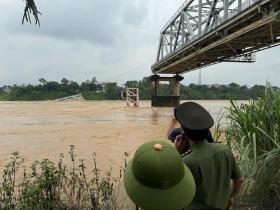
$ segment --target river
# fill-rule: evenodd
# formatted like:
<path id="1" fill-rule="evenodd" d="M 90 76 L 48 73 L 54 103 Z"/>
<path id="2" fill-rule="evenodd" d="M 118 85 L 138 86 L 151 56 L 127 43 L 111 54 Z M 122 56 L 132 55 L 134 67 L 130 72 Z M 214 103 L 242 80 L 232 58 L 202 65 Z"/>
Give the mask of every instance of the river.
<path id="1" fill-rule="evenodd" d="M 111 166 L 116 172 L 123 163 L 124 152 L 128 152 L 131 156 L 139 145 L 147 141 L 152 140 L 166 139 L 166 131 L 173 113 L 173 108 L 151 108 L 150 101 L 141 101 L 139 108 L 131 107 L 127 107 L 124 101 L 78 101 L 56 102 L 51 101 L 37 102 L 10 102 L 0 101 L 0 169 L 6 162 L 12 152 L 19 151 L 25 158 L 26 165 L 30 165 L 34 160 L 46 158 L 53 160 L 57 160 L 61 152 L 67 157 L 70 145 L 75 145 L 75 149 L 78 158 L 84 158 L 88 165 L 93 153 L 97 153 L 97 159 L 98 167 L 104 170 L 108 170 Z M 229 101 L 215 100 L 196 101 L 208 110 L 216 120 L 219 113 L 224 112 L 224 107 L 230 107 Z"/>

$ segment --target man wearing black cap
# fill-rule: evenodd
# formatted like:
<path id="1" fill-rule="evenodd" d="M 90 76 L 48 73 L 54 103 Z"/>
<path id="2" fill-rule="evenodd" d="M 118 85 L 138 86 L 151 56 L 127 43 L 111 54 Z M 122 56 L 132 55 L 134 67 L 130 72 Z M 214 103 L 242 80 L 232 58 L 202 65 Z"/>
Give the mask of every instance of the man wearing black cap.
<path id="1" fill-rule="evenodd" d="M 242 175 L 234 157 L 230 149 L 226 146 L 222 144 L 210 144 L 205 140 L 208 134 L 209 128 L 213 126 L 214 122 L 211 116 L 203 107 L 196 103 L 192 102 L 188 102 L 180 105 L 175 112 L 176 118 L 180 124 L 188 140 L 181 138 L 177 138 L 174 145 L 181 154 L 186 144 L 190 144 L 191 153 L 183 157 L 183 161 L 190 169 L 194 176 L 197 189 L 195 196 L 191 204 L 185 209 L 231 209 L 233 198 L 239 189 L 243 181 Z M 233 184 L 231 189 L 231 179 Z"/>

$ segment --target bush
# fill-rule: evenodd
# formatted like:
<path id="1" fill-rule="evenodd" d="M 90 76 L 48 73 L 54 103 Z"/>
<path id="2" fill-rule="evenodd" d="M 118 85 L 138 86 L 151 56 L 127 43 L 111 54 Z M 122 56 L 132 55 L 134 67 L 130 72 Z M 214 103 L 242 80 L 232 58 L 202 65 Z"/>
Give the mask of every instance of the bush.
<path id="1" fill-rule="evenodd" d="M 121 177 L 123 168 L 120 171 L 120 177 L 114 179 L 111 174 L 111 170 L 106 172 L 104 177 L 102 177 L 96 163 L 95 154 L 93 154 L 93 169 L 90 175 L 86 174 L 86 167 L 83 159 L 77 160 L 73 144 L 70 148 L 69 154 L 71 159 L 71 168 L 64 164 L 64 156 L 62 153 L 57 164 L 47 159 L 40 161 L 35 161 L 32 165 L 30 169 L 28 169 L 23 166 L 24 160 L 17 152 L 13 153 L 9 161 L 3 171 L 2 182 L 0 188 L 0 209 L 55 209 L 59 210 L 66 209 L 87 209 L 98 210 L 105 206 L 108 208 L 108 205 L 115 205 L 109 201 L 113 191 L 114 185 L 118 182 Z M 19 171 L 23 171 L 23 176 L 18 177 Z"/>

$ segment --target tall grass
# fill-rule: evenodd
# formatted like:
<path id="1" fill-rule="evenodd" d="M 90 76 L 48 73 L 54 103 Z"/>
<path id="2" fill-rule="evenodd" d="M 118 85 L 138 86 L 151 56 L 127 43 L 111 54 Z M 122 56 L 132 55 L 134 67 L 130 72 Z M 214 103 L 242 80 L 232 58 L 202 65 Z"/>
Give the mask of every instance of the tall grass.
<path id="1" fill-rule="evenodd" d="M 75 209 L 85 209 L 98 210 L 104 207 L 112 209 L 115 204 L 110 201 L 114 186 L 120 179 L 123 169 L 120 169 L 120 177 L 116 178 L 112 177 L 111 170 L 107 171 L 102 177 L 100 169 L 97 166 L 95 154 L 93 154 L 92 159 L 93 168 L 91 172 L 87 170 L 83 159 L 77 159 L 74 149 L 74 145 L 70 147 L 69 155 L 71 163 L 69 168 L 64 162 L 64 156 L 62 153 L 57 163 L 55 163 L 47 159 L 40 161 L 35 161 L 30 168 L 23 167 L 24 160 L 17 152 L 13 153 L 9 161 L 6 165 L 3 171 L 2 178 L 0 182 L 0 209 L 10 210 L 11 209 L 31 209 L 38 210 L 42 209 L 49 210 L 54 209 L 58 210 Z"/>
<path id="2" fill-rule="evenodd" d="M 231 147 L 237 157 L 246 181 L 242 190 L 241 195 L 254 197 L 258 200 L 263 199 L 263 200 L 275 197 L 278 203 L 280 200 L 280 90 L 267 84 L 265 91 L 257 100 L 250 100 L 248 104 L 239 106 L 236 101 L 231 101 L 231 106 L 228 110 L 228 117 L 230 120 L 230 124 L 226 131 L 226 139 L 227 145 Z"/>
<path id="3" fill-rule="evenodd" d="M 241 143 L 241 139 L 244 138 L 244 144 L 253 143 L 256 139 L 257 143 L 252 145 L 256 146 L 256 155 L 261 155 L 267 152 L 280 145 L 280 93 L 279 89 L 273 88 L 268 84 L 262 96 L 256 100 L 252 100 L 247 104 L 239 107 L 235 101 L 231 101 L 231 106 L 229 109 L 229 113 L 228 117 L 231 121 L 231 129 L 227 130 L 230 137 L 235 139 L 237 144 Z M 238 147 L 233 148 L 238 150 Z M 249 154 L 253 156 L 253 153 Z"/>

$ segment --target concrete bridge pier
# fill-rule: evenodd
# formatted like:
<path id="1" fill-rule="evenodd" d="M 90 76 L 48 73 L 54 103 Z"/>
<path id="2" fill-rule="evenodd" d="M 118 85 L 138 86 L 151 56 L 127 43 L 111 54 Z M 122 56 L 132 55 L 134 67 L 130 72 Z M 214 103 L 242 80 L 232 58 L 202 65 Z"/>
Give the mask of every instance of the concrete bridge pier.
<path id="1" fill-rule="evenodd" d="M 180 81 L 176 79 L 174 79 L 174 96 L 180 96 Z"/>
<path id="2" fill-rule="evenodd" d="M 181 81 L 185 78 L 177 74 L 175 76 L 171 77 L 160 77 L 159 75 L 155 74 L 156 75 L 152 75 L 150 78 L 152 82 L 152 107 L 177 107 L 180 103 L 180 81 Z M 173 81 L 174 86 L 173 87 L 173 91 L 174 95 L 172 96 L 159 96 L 158 94 L 159 82 L 161 81 L 169 81 L 167 82 Z"/>

